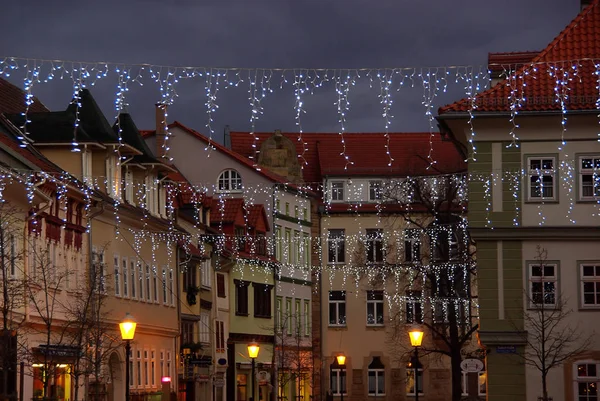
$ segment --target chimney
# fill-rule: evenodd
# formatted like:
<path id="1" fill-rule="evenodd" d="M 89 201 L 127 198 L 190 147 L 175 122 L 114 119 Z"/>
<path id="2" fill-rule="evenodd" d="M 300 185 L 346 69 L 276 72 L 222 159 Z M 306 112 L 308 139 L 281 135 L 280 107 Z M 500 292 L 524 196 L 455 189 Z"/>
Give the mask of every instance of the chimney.
<path id="1" fill-rule="evenodd" d="M 587 7 L 594 1 L 592 0 L 581 0 L 580 3 L 580 8 L 582 12 L 586 7 Z"/>
<path id="2" fill-rule="evenodd" d="M 161 103 L 157 103 L 156 106 L 155 126 L 156 134 L 156 156 L 160 158 L 166 156 L 165 146 L 167 131 L 167 105 Z"/>

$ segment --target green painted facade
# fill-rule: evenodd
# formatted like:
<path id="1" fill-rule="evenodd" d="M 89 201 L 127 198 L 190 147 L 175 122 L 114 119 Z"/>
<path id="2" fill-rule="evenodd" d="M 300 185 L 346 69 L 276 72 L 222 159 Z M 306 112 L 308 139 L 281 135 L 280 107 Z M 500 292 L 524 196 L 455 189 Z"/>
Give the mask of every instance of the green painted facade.
<path id="1" fill-rule="evenodd" d="M 477 245 L 478 284 L 480 327 L 479 335 L 481 344 L 487 348 L 486 364 L 488 383 L 487 400 L 492 401 L 526 401 L 525 365 L 519 355 L 523 350 L 521 332 L 524 328 L 523 313 L 523 279 L 522 242 L 518 239 L 507 241 L 500 241 L 487 238 L 488 230 L 482 230 L 474 239 Z M 500 163 L 494 163 L 493 142 L 481 142 L 475 144 L 477 151 L 476 161 L 469 161 L 468 167 L 471 178 L 469 185 L 469 204 L 468 217 L 470 226 L 476 228 L 489 228 L 490 234 L 493 228 L 515 227 L 515 223 L 521 224 L 520 206 L 521 202 L 521 193 L 515 198 L 513 189 L 516 184 L 504 179 L 497 186 L 493 186 L 492 173 L 501 181 L 503 173 L 518 173 L 521 169 L 521 148 L 509 147 L 507 142 L 501 143 L 499 152 L 495 157 L 501 157 L 502 171 L 493 171 L 493 166 Z M 502 211 L 492 211 L 493 191 L 499 187 L 502 191 Z M 523 183 L 518 183 L 520 191 Z"/>

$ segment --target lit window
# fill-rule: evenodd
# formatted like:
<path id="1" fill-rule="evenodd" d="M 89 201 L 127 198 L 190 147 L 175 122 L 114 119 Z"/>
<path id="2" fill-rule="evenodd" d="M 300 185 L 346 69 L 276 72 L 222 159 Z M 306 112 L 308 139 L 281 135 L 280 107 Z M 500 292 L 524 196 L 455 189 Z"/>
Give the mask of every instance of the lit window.
<path id="1" fill-rule="evenodd" d="M 529 200 L 555 200 L 556 198 L 555 184 L 556 178 L 556 165 L 554 157 L 529 157 L 527 159 L 529 183 Z"/>
<path id="2" fill-rule="evenodd" d="M 415 396 L 415 372 L 417 372 L 418 385 L 418 391 L 419 395 L 424 394 L 423 389 L 423 367 L 419 361 L 414 361 L 414 357 L 412 361 L 407 365 L 406 370 L 406 394 L 410 396 Z M 415 366 L 417 367 L 415 370 Z"/>
<path id="3" fill-rule="evenodd" d="M 347 394 L 346 371 L 346 367 L 338 365 L 337 358 L 334 358 L 334 362 L 331 364 L 330 371 L 331 374 L 330 379 L 330 389 L 332 395 L 336 395 Z"/>
<path id="4" fill-rule="evenodd" d="M 219 191 L 242 191 L 242 181 L 241 177 L 237 171 L 229 169 L 231 170 L 226 170 L 221 173 L 218 179 L 218 187 Z"/>
<path id="5" fill-rule="evenodd" d="M 581 401 L 598 400 L 598 387 L 600 384 L 600 378 L 598 366 L 598 362 L 594 361 L 583 361 L 574 364 L 574 374 L 576 382 L 575 385 L 575 399 Z"/>

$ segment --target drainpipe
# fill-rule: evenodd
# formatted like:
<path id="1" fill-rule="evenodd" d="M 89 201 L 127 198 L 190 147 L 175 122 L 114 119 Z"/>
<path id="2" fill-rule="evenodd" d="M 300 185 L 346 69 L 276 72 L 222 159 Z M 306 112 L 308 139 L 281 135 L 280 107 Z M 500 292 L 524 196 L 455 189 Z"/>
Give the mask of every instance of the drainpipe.
<path id="1" fill-rule="evenodd" d="M 278 376 L 276 352 L 277 342 L 277 322 L 278 313 L 275 309 L 274 312 L 275 317 L 273 320 L 273 338 L 272 369 L 273 373 L 272 384 L 274 389 L 272 399 L 276 401 L 279 393 L 279 378 Z M 275 233 L 276 210 L 275 211 L 276 201 L 275 197 L 277 184 L 272 184 L 272 191 L 272 236 L 274 239 L 273 243 L 275 244 L 275 253 L 276 255 L 277 243 L 276 245 L 277 238 L 275 237 L 276 231 Z M 273 297 L 275 308 L 277 305 L 277 269 L 274 269 L 274 293 Z M 276 266 L 278 266 L 278 260 Z"/>

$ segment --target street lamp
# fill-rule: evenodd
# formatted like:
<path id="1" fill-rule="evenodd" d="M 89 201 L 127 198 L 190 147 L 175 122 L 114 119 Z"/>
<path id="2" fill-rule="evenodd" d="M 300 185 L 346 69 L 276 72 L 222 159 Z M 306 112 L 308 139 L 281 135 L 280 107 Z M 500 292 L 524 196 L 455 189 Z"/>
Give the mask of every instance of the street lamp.
<path id="1" fill-rule="evenodd" d="M 129 401 L 130 392 L 129 385 L 129 374 L 130 376 L 129 367 L 129 363 L 131 351 L 131 347 L 130 342 L 134 338 L 136 326 L 137 324 L 133 318 L 129 313 L 126 313 L 124 320 L 119 323 L 119 326 L 122 340 L 125 341 L 125 352 L 126 350 L 125 359 L 125 401 Z"/>
<path id="2" fill-rule="evenodd" d="M 247 345 L 248 354 L 251 359 L 251 381 L 252 401 L 254 401 L 255 389 L 255 360 L 258 356 L 260 349 L 260 345 L 255 341 L 253 341 Z"/>
<path id="3" fill-rule="evenodd" d="M 414 372 L 415 399 L 415 401 L 419 401 L 419 381 L 418 370 L 419 366 L 418 353 L 418 348 L 421 346 L 424 333 L 422 329 L 418 326 L 414 326 L 408 333 L 410 338 L 411 345 L 413 346 L 415 351 Z"/>
<path id="4" fill-rule="evenodd" d="M 343 382 L 344 375 L 342 375 L 343 371 L 345 374 L 345 363 L 346 357 L 342 352 L 335 357 L 340 368 L 340 378 L 339 382 L 340 392 L 340 401 L 343 401 L 344 391 L 344 380 Z"/>

